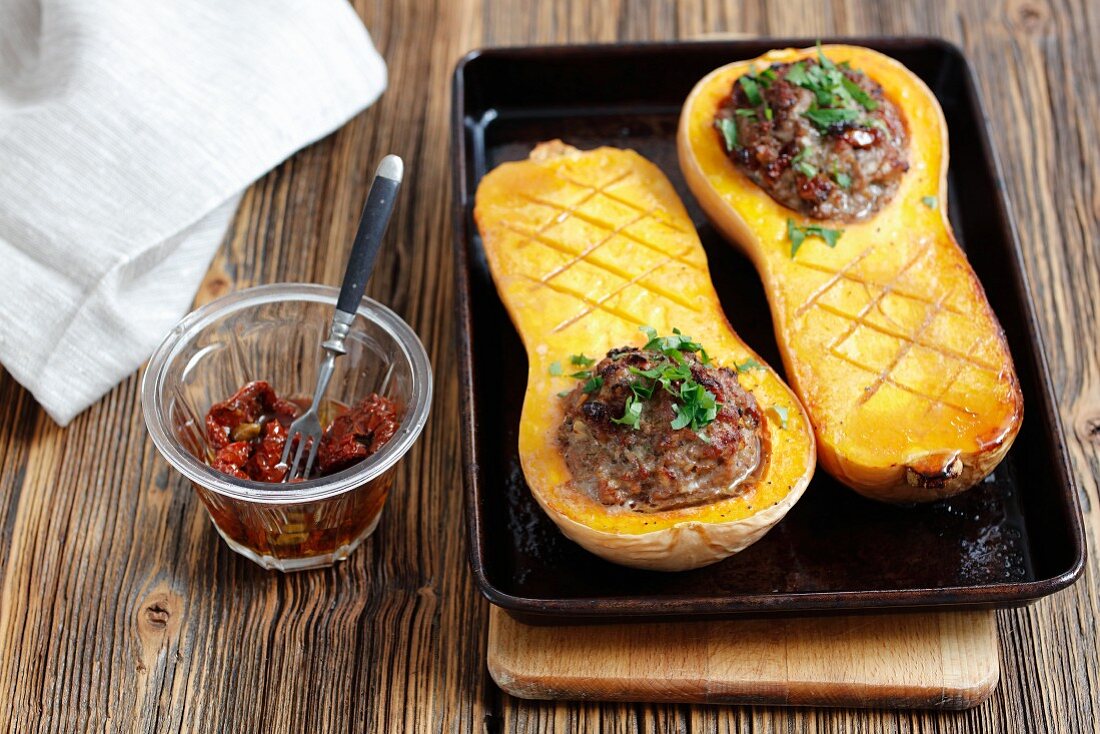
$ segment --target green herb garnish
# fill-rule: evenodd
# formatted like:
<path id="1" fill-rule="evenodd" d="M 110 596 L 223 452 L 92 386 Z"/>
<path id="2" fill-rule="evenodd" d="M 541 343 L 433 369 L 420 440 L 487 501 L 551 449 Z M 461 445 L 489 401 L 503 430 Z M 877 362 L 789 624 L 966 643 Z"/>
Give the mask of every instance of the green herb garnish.
<path id="1" fill-rule="evenodd" d="M 678 328 L 674 328 L 672 336 L 659 337 L 656 329 L 648 326 L 643 326 L 638 329 L 647 335 L 648 340 L 643 349 L 649 351 L 658 351 L 680 363 L 684 363 L 683 352 L 701 352 L 703 347 L 689 336 L 683 334 Z"/>
<path id="2" fill-rule="evenodd" d="M 817 173 L 817 169 L 812 165 L 803 161 L 800 161 L 794 164 L 793 168 L 808 178 L 813 178 Z"/>
<path id="3" fill-rule="evenodd" d="M 851 177 L 846 173 L 838 170 L 834 170 L 833 177 L 836 182 L 841 188 L 846 190 L 850 188 L 851 184 Z"/>
<path id="4" fill-rule="evenodd" d="M 809 83 L 809 79 L 807 75 L 805 63 L 800 61 L 792 65 L 787 71 L 786 80 L 791 83 L 800 86 L 805 86 Z"/>
<path id="5" fill-rule="evenodd" d="M 715 125 L 720 131 L 723 136 L 727 152 L 733 152 L 738 146 L 738 133 L 736 124 L 732 119 L 726 118 L 722 118 L 715 121 Z"/>
<path id="6" fill-rule="evenodd" d="M 756 106 L 760 105 L 763 100 L 759 90 L 758 82 L 752 77 L 747 75 L 740 78 L 739 82 L 746 95 L 748 100 L 751 105 Z"/>
<path id="7" fill-rule="evenodd" d="M 773 405 L 768 408 L 767 412 L 774 415 L 778 420 L 780 422 L 781 428 L 786 429 L 788 425 L 789 411 L 786 406 Z"/>
<path id="8" fill-rule="evenodd" d="M 841 75 L 840 79 L 844 88 L 852 98 L 856 101 L 868 111 L 875 111 L 878 107 L 878 103 L 860 86 L 845 75 Z"/>
<path id="9" fill-rule="evenodd" d="M 627 398 L 623 415 L 612 422 L 638 429 L 644 401 L 650 400 L 659 388 L 674 397 L 673 407 L 676 415 L 671 424 L 674 431 L 689 427 L 698 433 L 714 420 L 721 405 L 714 394 L 694 379 L 690 366 L 684 353 L 698 353 L 703 364 L 710 363 L 709 357 L 699 343 L 675 327 L 671 335 L 661 337 L 655 328 L 643 325 L 640 329 L 648 339 L 642 350 L 659 353 L 655 363 L 646 370 L 630 366 L 629 371 L 638 378 L 629 384 L 631 393 Z"/>
<path id="10" fill-rule="evenodd" d="M 937 209 L 938 203 L 937 198 L 933 196 L 925 196 L 921 198 L 921 202 L 927 207 L 934 210 Z"/>
<path id="11" fill-rule="evenodd" d="M 699 431 L 714 420 L 720 407 L 715 395 L 698 383 L 693 381 L 684 381 L 680 387 L 679 395 L 681 403 L 673 405 L 676 416 L 671 424 L 672 429 L 677 430 L 690 426 L 693 431 Z"/>
<path id="12" fill-rule="evenodd" d="M 844 72 L 825 56 L 820 41 L 817 45 L 817 64 L 798 62 L 789 67 L 785 78 L 792 84 L 805 88 L 815 94 L 814 104 L 802 113 L 817 127 L 824 130 L 839 124 L 854 122 L 860 117 L 860 110 L 875 111 L 880 104 L 856 82 L 846 76 Z M 861 120 L 860 125 L 870 125 L 870 120 Z M 842 64 L 843 69 L 850 70 L 850 66 Z"/>
<path id="13" fill-rule="evenodd" d="M 597 375 L 598 376 L 593 376 L 586 381 L 582 388 L 582 391 L 587 394 L 594 392 L 600 389 L 604 383 L 604 379 Z"/>
<path id="14" fill-rule="evenodd" d="M 752 109 L 740 108 L 735 110 L 735 114 L 742 117 L 748 117 L 756 115 L 756 111 Z"/>
<path id="15" fill-rule="evenodd" d="M 625 425 L 633 429 L 638 429 L 643 406 L 641 401 L 636 396 L 632 395 L 627 397 L 623 416 L 619 418 L 611 418 L 612 422 L 621 425 Z"/>
<path id="16" fill-rule="evenodd" d="M 803 116 L 811 120 L 812 123 L 819 128 L 825 130 L 836 125 L 856 120 L 859 116 L 859 111 L 847 108 L 817 108 L 815 109 L 809 109 L 803 112 Z"/>
<path id="17" fill-rule="evenodd" d="M 809 225 L 802 227 L 795 224 L 794 220 L 787 219 L 787 230 L 788 238 L 791 244 L 791 258 L 795 255 L 807 237 L 814 236 L 821 238 L 829 247 L 835 247 L 844 229 L 831 229 L 816 225 Z"/>
<path id="18" fill-rule="evenodd" d="M 583 369 L 569 373 L 568 377 L 585 381 L 582 390 L 586 393 L 594 392 L 602 386 L 603 378 L 595 374 L 593 369 Z M 569 356 L 569 363 L 575 366 L 590 367 L 595 364 L 596 360 L 581 353 Z M 563 376 L 562 362 L 556 361 L 549 366 L 549 373 L 553 376 Z M 558 397 L 565 397 L 572 393 L 571 389 L 557 393 Z"/>
<path id="19" fill-rule="evenodd" d="M 656 388 L 656 383 L 645 383 L 641 381 L 635 381 L 629 385 L 630 388 L 634 396 L 643 400 L 647 400 L 651 398 L 653 393 Z"/>
<path id="20" fill-rule="evenodd" d="M 649 397 L 654 389 L 659 386 L 671 394 L 676 396 L 677 392 L 673 383 L 680 381 L 692 381 L 692 375 L 689 367 L 685 364 L 680 364 L 669 362 L 663 362 L 647 370 L 642 370 L 633 367 L 629 368 L 632 374 L 654 381 L 648 384 L 649 392 L 644 397 Z"/>
<path id="21" fill-rule="evenodd" d="M 749 358 L 741 363 L 735 363 L 734 367 L 738 373 L 743 373 L 752 370 L 760 370 L 764 369 L 763 365 L 754 358 Z"/>

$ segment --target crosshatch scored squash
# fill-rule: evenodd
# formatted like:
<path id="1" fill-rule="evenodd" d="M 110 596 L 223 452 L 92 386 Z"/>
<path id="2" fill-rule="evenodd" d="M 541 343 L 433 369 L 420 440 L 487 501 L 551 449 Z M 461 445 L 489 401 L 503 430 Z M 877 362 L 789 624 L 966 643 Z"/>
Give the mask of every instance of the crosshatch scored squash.
<path id="1" fill-rule="evenodd" d="M 738 377 L 765 414 L 764 439 L 769 448 L 744 495 L 697 506 L 646 513 L 605 505 L 575 487 L 555 437 L 564 415 L 559 392 L 572 388 L 576 380 L 551 374 L 551 365 L 581 353 L 598 357 L 615 347 L 644 345 L 643 324 L 669 335 L 675 327 L 702 343 L 717 365 L 732 367 L 758 357 L 742 343 L 726 321 L 709 278 L 705 254 L 685 209 L 664 174 L 634 151 L 604 148 L 583 152 L 554 140 L 536 147 L 528 160 L 502 164 L 484 177 L 476 194 L 475 217 L 497 290 L 524 343 L 530 365 L 519 430 L 519 453 L 526 480 L 536 500 L 569 538 L 602 557 L 625 565 L 662 570 L 690 569 L 725 558 L 754 542 L 781 518 L 804 491 L 815 466 L 814 439 L 807 417 L 790 389 L 767 367 L 745 371 Z"/>
<path id="2" fill-rule="evenodd" d="M 678 135 L 680 165 L 690 188 L 713 223 L 751 258 L 765 283 L 787 375 L 814 422 L 821 464 L 841 481 L 869 497 L 898 502 L 932 500 L 962 492 L 985 477 L 1006 454 L 1022 421 L 1022 398 L 1004 335 L 964 254 L 956 243 L 946 215 L 947 130 L 940 105 L 925 84 L 898 62 L 866 48 L 838 45 L 823 47 L 824 55 L 836 64 L 846 62 L 880 84 L 886 97 L 901 111 L 908 135 L 909 167 L 891 201 L 865 221 L 844 224 L 810 220 L 781 205 L 750 180 L 729 158 L 714 129 L 716 111 L 739 78 L 774 64 L 817 58 L 817 49 L 781 50 L 717 69 L 698 83 L 683 106 Z M 844 229 L 834 248 L 810 237 L 792 257 L 787 220 L 803 225 L 816 224 Z"/>

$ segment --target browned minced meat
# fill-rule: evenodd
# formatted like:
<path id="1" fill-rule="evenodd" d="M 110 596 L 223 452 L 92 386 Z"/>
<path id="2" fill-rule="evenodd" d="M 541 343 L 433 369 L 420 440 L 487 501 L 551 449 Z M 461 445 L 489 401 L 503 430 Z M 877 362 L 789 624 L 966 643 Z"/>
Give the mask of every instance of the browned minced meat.
<path id="1" fill-rule="evenodd" d="M 732 94 L 719 105 L 717 120 L 733 119 L 737 129 L 738 146 L 728 153 L 737 166 L 776 201 L 808 217 L 849 222 L 867 219 L 892 199 L 908 166 L 907 155 L 908 136 L 898 108 L 884 95 L 881 86 L 860 71 L 840 65 L 835 69 L 864 90 L 878 105 L 874 110 L 848 105 L 859 112 L 858 118 L 821 129 L 803 114 L 817 101 L 814 92 L 786 80 L 793 63 L 777 63 L 769 67 L 776 76 L 769 86 L 758 85 L 762 103 L 753 106 L 740 80 L 734 82 Z M 808 59 L 801 62 L 807 70 L 819 65 L 817 60 Z M 717 131 L 720 141 L 728 151 L 722 131 Z M 772 120 L 766 119 L 766 107 L 771 109 Z M 736 110 L 752 111 L 756 114 L 737 114 Z"/>
<path id="2" fill-rule="evenodd" d="M 760 466 L 762 451 L 762 416 L 753 397 L 739 385 L 736 371 L 704 365 L 692 354 L 684 352 L 694 379 L 715 395 L 720 407 L 714 420 L 697 433 L 690 428 L 672 429 L 674 397 L 658 386 L 645 402 L 637 429 L 612 422 L 623 415 L 631 384 L 640 379 L 629 368 L 650 369 L 662 359 L 661 353 L 629 348 L 613 349 L 595 368 L 595 374 L 604 379 L 601 388 L 587 395 L 580 384 L 564 398 L 565 417 L 558 431 L 558 442 L 576 486 L 606 505 L 616 505 L 647 513 L 707 503 L 744 494 L 748 483 L 742 481 Z"/>

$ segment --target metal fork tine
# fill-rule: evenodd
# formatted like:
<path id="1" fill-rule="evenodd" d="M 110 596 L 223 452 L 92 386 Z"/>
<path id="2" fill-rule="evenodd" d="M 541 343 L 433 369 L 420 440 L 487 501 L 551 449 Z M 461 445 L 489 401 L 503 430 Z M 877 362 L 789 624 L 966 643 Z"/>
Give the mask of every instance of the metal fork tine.
<path id="1" fill-rule="evenodd" d="M 317 455 L 320 442 L 320 439 L 311 439 L 310 444 L 310 448 L 304 471 L 302 475 L 303 477 L 308 478 L 313 467 L 314 462 Z"/>
<path id="2" fill-rule="evenodd" d="M 297 473 L 305 445 L 305 438 L 300 434 L 296 434 L 298 440 L 298 444 L 294 454 L 294 458 L 287 475 L 288 479 L 293 479 Z"/>
<path id="3" fill-rule="evenodd" d="M 292 432 L 288 432 L 286 440 L 284 444 L 284 448 L 281 454 L 280 464 L 287 465 L 287 462 L 294 435 Z M 284 479 L 285 482 L 288 477 L 287 475 Z M 289 474 L 289 465 L 288 467 L 288 476 Z"/>

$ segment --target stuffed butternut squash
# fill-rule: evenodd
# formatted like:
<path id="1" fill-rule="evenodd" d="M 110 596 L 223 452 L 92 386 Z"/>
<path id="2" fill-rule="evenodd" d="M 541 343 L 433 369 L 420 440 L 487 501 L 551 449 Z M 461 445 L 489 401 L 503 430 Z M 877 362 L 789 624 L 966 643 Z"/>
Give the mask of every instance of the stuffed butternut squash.
<path id="1" fill-rule="evenodd" d="M 946 213 L 947 130 L 942 112 L 930 90 L 900 63 L 866 48 L 837 45 L 814 49 L 773 51 L 757 59 L 723 66 L 700 81 L 685 101 L 678 131 L 678 153 L 684 177 L 710 219 L 752 259 L 765 284 L 787 376 L 813 421 L 821 464 L 836 478 L 866 496 L 892 502 L 926 501 L 953 495 L 979 482 L 1005 456 L 1022 421 L 1022 398 L 1004 335 L 966 258 L 955 241 Z"/>
<path id="2" fill-rule="evenodd" d="M 529 160 L 503 164 L 486 175 L 477 189 L 475 216 L 496 288 L 525 345 L 530 367 L 519 432 L 519 452 L 524 475 L 535 498 L 565 535 L 593 553 L 623 565 L 668 571 L 690 569 L 720 560 L 753 543 L 782 518 L 804 490 L 815 468 L 814 436 L 807 418 L 792 391 L 737 338 L 723 315 L 709 278 L 705 254 L 684 208 L 664 174 L 634 151 L 605 148 L 583 152 L 556 141 L 537 146 Z"/>

